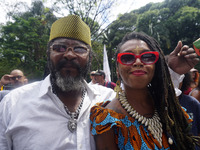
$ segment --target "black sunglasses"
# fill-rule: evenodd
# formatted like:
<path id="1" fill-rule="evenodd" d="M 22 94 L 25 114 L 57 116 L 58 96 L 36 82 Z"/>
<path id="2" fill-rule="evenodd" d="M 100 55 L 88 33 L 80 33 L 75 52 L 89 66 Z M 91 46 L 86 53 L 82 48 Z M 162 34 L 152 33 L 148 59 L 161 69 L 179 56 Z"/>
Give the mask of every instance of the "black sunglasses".
<path id="1" fill-rule="evenodd" d="M 54 45 L 50 48 L 54 49 L 52 50 L 60 53 L 64 53 L 68 50 L 70 49 L 76 54 L 80 55 L 84 54 L 88 52 L 88 49 L 84 47 L 80 46 L 72 47 L 68 47 L 64 45 Z"/>
<path id="2" fill-rule="evenodd" d="M 23 77 L 21 76 L 15 76 L 13 77 L 9 77 L 13 80 L 20 79 Z"/>

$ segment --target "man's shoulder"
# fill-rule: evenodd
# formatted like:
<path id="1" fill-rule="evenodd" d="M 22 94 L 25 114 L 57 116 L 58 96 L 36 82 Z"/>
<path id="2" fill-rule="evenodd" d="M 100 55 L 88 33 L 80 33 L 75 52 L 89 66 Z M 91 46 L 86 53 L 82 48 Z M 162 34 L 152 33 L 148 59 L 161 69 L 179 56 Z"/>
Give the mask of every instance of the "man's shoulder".
<path id="1" fill-rule="evenodd" d="M 88 85 L 94 94 L 101 95 L 115 95 L 115 91 L 113 89 L 109 88 L 106 87 L 101 85 L 95 84 L 91 85 Z"/>
<path id="2" fill-rule="evenodd" d="M 41 91 L 41 85 L 42 81 L 35 81 L 37 82 L 30 83 L 20 87 L 12 90 L 7 94 L 4 97 L 1 102 L 2 104 L 0 105 L 7 107 L 12 107 L 16 105 L 21 106 L 26 103 L 27 103 L 31 104 L 30 103 L 35 101 L 39 98 L 39 94 Z"/>
<path id="3" fill-rule="evenodd" d="M 30 83 L 14 89 L 10 91 L 8 91 L 10 92 L 6 94 L 7 97 L 7 95 L 11 98 L 15 98 L 13 99 L 17 98 L 16 99 L 23 96 L 24 98 L 24 95 L 34 95 L 37 91 L 41 91 L 40 90 L 41 81 L 35 81 L 37 82 Z"/>
<path id="4" fill-rule="evenodd" d="M 108 88 L 104 86 L 95 84 L 96 85 L 92 85 L 88 86 L 90 87 L 90 90 L 88 90 L 88 93 L 91 97 L 92 95 L 92 100 L 94 103 L 101 102 L 107 100 L 111 100 L 116 97 L 116 95 L 115 91 L 110 88 Z"/>
<path id="5" fill-rule="evenodd" d="M 22 86 L 11 91 L 14 91 L 21 92 L 19 91 L 24 92 L 29 91 L 27 92 L 35 90 L 40 90 L 38 88 L 40 87 L 43 81 L 37 81 L 30 83 Z"/>
<path id="6" fill-rule="evenodd" d="M 102 91 L 113 92 L 115 91 L 111 89 L 101 85 L 95 84 L 89 84 L 88 86 L 92 89 L 97 90 L 95 91 L 100 91 L 101 92 Z"/>

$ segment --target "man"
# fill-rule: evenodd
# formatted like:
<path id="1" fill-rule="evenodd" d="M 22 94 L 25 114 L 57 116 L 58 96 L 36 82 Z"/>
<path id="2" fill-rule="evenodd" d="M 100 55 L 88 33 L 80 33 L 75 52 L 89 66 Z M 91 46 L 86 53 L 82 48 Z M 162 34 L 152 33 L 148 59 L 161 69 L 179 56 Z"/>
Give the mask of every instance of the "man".
<path id="1" fill-rule="evenodd" d="M 94 78 L 94 82 L 100 85 L 104 86 L 108 88 L 110 88 L 114 90 L 114 89 L 116 85 L 114 82 L 107 82 L 105 79 L 105 74 L 103 70 L 98 70 L 92 74 Z"/>
<path id="2" fill-rule="evenodd" d="M 94 75 L 96 71 L 91 71 L 90 76 L 91 81 L 87 84 L 91 85 L 96 84 L 95 80 L 94 79 Z"/>
<path id="3" fill-rule="evenodd" d="M 199 78 L 199 74 L 197 69 L 193 68 L 190 70 L 191 75 L 193 82 L 192 80 L 191 84 L 190 88 L 191 86 L 191 90 L 197 87 L 198 86 Z"/>
<path id="4" fill-rule="evenodd" d="M 85 150 L 95 150 L 95 145 L 94 140 L 90 133 L 90 123 L 89 119 L 90 109 L 95 103 L 108 99 L 112 99 L 116 96 L 112 89 L 106 88 L 102 86 L 95 85 L 89 86 L 84 79 L 85 78 L 89 68 L 91 59 L 91 48 L 90 29 L 78 16 L 70 15 L 60 19 L 53 23 L 50 34 L 50 39 L 47 52 L 50 74 L 44 80 L 29 84 L 14 90 L 7 94 L 0 104 L 0 146 L 1 150 L 8 150 L 12 149 L 19 150 L 25 149 L 36 150 L 62 150 L 66 149 Z M 188 54 L 186 49 L 182 56 L 173 55 L 174 60 L 173 64 L 183 64 L 189 66 L 188 61 L 188 58 L 184 59 L 182 58 L 187 55 L 191 59 L 189 63 L 196 64 L 198 61 L 191 51 Z M 172 69 L 181 73 L 182 71 L 181 67 L 171 65 Z M 180 52 L 182 48 L 176 48 L 175 53 Z"/>
<path id="5" fill-rule="evenodd" d="M 0 83 L 1 90 L 0 93 L 0 101 L 2 100 L 4 96 L 8 94 L 10 91 L 11 90 L 15 88 L 19 87 L 27 83 L 28 81 L 26 77 L 25 77 L 23 72 L 22 71 L 18 69 L 15 69 L 11 71 L 10 75 L 6 74 L 1 78 Z"/>
<path id="6" fill-rule="evenodd" d="M 2 77 L 0 81 L 0 85 L 1 89 L 9 90 L 23 85 L 27 83 L 28 81 L 26 77 L 25 77 L 23 72 L 22 71 L 18 69 L 15 69 L 11 71 L 10 75 L 6 74 Z"/>
<path id="7" fill-rule="evenodd" d="M 48 62 L 50 73 L 43 81 L 33 83 L 12 91 L 4 97 L 1 103 L 0 108 L 0 149 L 3 150 L 13 149 L 18 150 L 26 149 L 37 150 L 62 150 L 66 149 L 89 150 L 94 150 L 94 140 L 90 133 L 90 122 L 89 120 L 90 108 L 96 103 L 106 99 L 112 99 L 116 95 L 114 91 L 98 85 L 88 86 L 84 79 L 88 72 L 92 54 L 91 47 L 90 28 L 77 16 L 71 15 L 58 20 L 52 25 L 47 53 L 48 57 Z"/>

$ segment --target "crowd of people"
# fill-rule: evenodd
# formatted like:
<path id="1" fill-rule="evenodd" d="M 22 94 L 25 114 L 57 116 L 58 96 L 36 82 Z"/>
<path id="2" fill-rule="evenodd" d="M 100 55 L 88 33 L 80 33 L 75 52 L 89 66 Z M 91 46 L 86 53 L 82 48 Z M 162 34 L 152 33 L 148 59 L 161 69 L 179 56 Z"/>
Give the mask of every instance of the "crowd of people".
<path id="1" fill-rule="evenodd" d="M 36 150 L 62 150 L 66 149 L 87 150 L 106 150 L 157 149 L 170 149 L 179 150 L 198 149 L 199 137 L 198 115 L 199 105 L 194 97 L 193 100 L 198 106 L 196 111 L 186 107 L 189 103 L 183 104 L 189 98 L 184 98 L 182 90 L 184 74 L 188 73 L 199 61 L 194 49 L 184 45 L 180 40 L 166 62 L 163 52 L 155 39 L 142 32 L 135 32 L 127 33 L 119 44 L 115 54 L 116 66 L 116 71 L 118 79 L 116 83 L 105 81 L 105 74 L 102 70 L 90 71 L 91 83 L 87 83 L 85 79 L 89 71 L 91 64 L 92 57 L 91 36 L 89 27 L 79 16 L 73 15 L 69 15 L 55 21 L 52 25 L 50 33 L 50 38 L 47 47 L 47 58 L 49 75 L 45 76 L 44 80 L 31 83 L 18 87 L 9 91 L 0 103 L 0 150 L 21 150 L 25 149 Z M 23 74 L 19 75 L 14 75 L 12 74 L 3 76 L 0 83 L 3 88 L 17 80 L 23 79 L 23 84 L 27 83 L 27 79 Z M 9 83 L 4 81 L 9 79 Z"/>

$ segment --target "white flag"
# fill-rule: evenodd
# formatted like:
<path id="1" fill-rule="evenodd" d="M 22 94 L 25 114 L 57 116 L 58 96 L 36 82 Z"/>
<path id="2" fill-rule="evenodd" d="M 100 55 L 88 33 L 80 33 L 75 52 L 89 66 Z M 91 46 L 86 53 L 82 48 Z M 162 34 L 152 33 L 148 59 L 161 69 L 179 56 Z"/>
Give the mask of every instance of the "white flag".
<path id="1" fill-rule="evenodd" d="M 107 54 L 106 50 L 106 46 L 104 44 L 104 50 L 103 63 L 103 70 L 105 74 L 105 77 L 106 81 L 110 82 L 111 80 L 110 73 L 111 75 L 110 71 L 110 67 L 109 66 Z"/>

